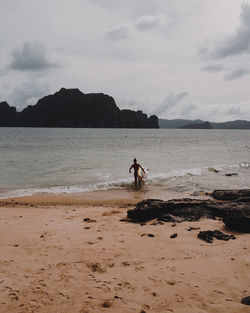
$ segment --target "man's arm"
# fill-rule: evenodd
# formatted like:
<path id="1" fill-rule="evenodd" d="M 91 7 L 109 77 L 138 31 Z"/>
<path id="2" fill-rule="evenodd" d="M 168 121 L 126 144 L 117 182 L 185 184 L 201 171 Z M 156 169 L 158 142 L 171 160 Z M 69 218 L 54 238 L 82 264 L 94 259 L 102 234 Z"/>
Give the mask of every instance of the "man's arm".
<path id="1" fill-rule="evenodd" d="M 141 165 L 138 166 L 141 168 L 144 173 L 146 172 L 144 170 L 141 166 Z"/>
<path id="2" fill-rule="evenodd" d="M 133 169 L 133 163 L 129 169 L 130 174 L 131 172 L 132 167 Z"/>

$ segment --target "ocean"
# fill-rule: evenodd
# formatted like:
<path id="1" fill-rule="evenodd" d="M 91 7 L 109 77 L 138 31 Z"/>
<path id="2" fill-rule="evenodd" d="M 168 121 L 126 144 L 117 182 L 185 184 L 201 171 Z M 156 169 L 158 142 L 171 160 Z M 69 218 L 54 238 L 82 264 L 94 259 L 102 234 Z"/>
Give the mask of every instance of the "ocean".
<path id="1" fill-rule="evenodd" d="M 130 188 L 133 184 L 133 176 L 128 170 L 135 157 L 146 170 L 148 178 L 145 183 L 148 188 L 159 188 L 181 192 L 190 192 L 207 191 L 218 189 L 250 188 L 250 130 L 195 130 L 173 129 L 82 129 L 60 128 L 0 128 L 0 198 L 35 194 L 40 193 L 72 193 L 98 190 Z"/>

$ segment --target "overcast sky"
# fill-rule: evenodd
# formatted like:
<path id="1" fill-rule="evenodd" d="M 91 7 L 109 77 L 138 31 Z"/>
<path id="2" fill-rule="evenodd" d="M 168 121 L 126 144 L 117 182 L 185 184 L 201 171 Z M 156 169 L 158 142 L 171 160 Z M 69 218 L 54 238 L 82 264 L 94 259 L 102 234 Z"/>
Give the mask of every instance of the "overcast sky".
<path id="1" fill-rule="evenodd" d="M 250 0 L 89 0 L 30 0 L 12 1 L 0 0 L 0 35 L 1 40 L 0 59 L 0 101 L 6 101 L 20 110 L 30 104 L 35 104 L 38 99 L 48 94 L 54 93 L 62 87 L 69 88 L 78 88 L 85 93 L 102 92 L 113 96 L 119 108 L 139 109 L 149 114 L 156 114 L 160 117 L 170 119 L 176 118 L 201 119 L 215 121 L 242 119 L 250 119 Z"/>

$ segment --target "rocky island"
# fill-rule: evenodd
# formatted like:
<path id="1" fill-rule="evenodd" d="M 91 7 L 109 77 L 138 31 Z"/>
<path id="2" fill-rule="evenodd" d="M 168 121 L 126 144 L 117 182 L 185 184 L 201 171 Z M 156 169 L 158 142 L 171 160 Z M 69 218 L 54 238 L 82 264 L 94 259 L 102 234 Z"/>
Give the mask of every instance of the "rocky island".
<path id="1" fill-rule="evenodd" d="M 30 105 L 20 112 L 17 112 L 16 108 L 11 106 L 6 102 L 0 102 L 0 126 L 5 127 L 65 127 L 88 128 L 159 128 L 158 123 L 158 118 L 154 115 L 149 117 L 141 111 L 124 110 L 120 110 L 112 97 L 101 93 L 84 94 L 78 89 L 67 89 L 63 88 L 53 95 L 46 96 L 39 100 L 35 106 Z"/>

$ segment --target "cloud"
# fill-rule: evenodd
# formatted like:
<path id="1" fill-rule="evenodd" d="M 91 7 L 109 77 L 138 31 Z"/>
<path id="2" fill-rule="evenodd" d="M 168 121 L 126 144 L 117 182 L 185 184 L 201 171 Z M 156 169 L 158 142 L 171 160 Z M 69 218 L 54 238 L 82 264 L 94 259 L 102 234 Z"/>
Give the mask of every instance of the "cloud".
<path id="1" fill-rule="evenodd" d="M 110 40 L 115 41 L 126 39 L 130 37 L 137 32 L 142 32 L 151 31 L 156 29 L 160 29 L 164 27 L 168 24 L 169 24 L 169 20 L 163 15 L 152 15 L 146 14 L 133 21 L 130 23 L 123 24 L 121 25 L 115 26 L 106 32 L 106 38 Z"/>
<path id="2" fill-rule="evenodd" d="M 200 119 L 205 121 L 216 122 L 230 121 L 238 119 L 243 119 L 248 120 L 250 117 L 250 107 L 249 103 L 231 104 L 217 103 L 202 105 L 202 103 L 197 103 L 193 102 L 191 103 L 181 103 L 174 107 L 170 108 L 167 112 L 162 118 L 171 119 L 188 119 L 192 120 L 196 119 Z"/>
<path id="3" fill-rule="evenodd" d="M 16 70 L 23 71 L 42 71 L 50 68 L 55 66 L 55 64 L 54 64 L 47 59 L 47 53 L 44 44 L 36 42 L 27 42 L 23 43 L 22 47 L 16 48 L 12 51 L 12 57 L 11 62 L 9 66 L 9 68 Z"/>
<path id="4" fill-rule="evenodd" d="M 18 110 L 22 109 L 28 105 L 34 105 L 37 101 L 40 98 L 48 94 L 50 89 L 48 83 L 37 83 L 32 81 L 28 81 L 21 84 L 16 87 L 9 93 L 8 97 L 8 101 L 13 105 L 17 107 Z"/>
<path id="5" fill-rule="evenodd" d="M 225 67 L 221 64 L 210 64 L 206 66 L 203 68 L 203 71 L 214 72 L 218 72 L 223 70 L 224 68 Z"/>
<path id="6" fill-rule="evenodd" d="M 135 21 L 134 25 L 137 30 L 142 31 L 147 31 L 165 26 L 168 22 L 165 16 L 163 15 L 143 15 Z"/>
<path id="7" fill-rule="evenodd" d="M 202 69 L 204 71 L 217 72 L 224 71 L 224 77 L 223 75 L 225 81 L 230 81 L 238 79 L 250 74 L 250 69 L 246 63 L 246 56 L 250 51 L 250 4 L 244 3 L 241 6 L 240 20 L 240 24 L 234 33 L 225 37 L 218 42 L 210 43 L 206 46 L 204 46 L 201 52 L 206 59 L 211 61 L 211 59 L 216 60 L 224 60 L 225 65 L 219 64 L 209 64 Z"/>
<path id="8" fill-rule="evenodd" d="M 212 56 L 215 58 L 224 58 L 241 54 L 246 53 L 250 53 L 250 5 L 246 3 L 243 3 L 241 7 L 241 11 L 240 18 L 241 23 L 234 34 L 227 37 L 221 42 L 218 44 L 217 48 L 212 51 Z"/>
<path id="9" fill-rule="evenodd" d="M 190 94 L 186 91 L 179 91 L 177 92 L 170 92 L 168 96 L 167 96 L 159 107 L 154 111 L 152 113 L 156 115 L 161 115 L 168 111 L 170 108 L 174 107 L 179 104 L 182 100 L 188 96 Z"/>
<path id="10" fill-rule="evenodd" d="M 189 115 L 190 117 L 190 113 L 194 111 L 197 107 L 196 104 L 192 103 L 188 103 L 186 104 L 185 104 L 181 107 L 180 112 L 181 116 L 185 116 Z"/>
<path id="11" fill-rule="evenodd" d="M 208 116 L 209 121 L 230 121 L 238 119 L 249 119 L 250 115 L 250 108 L 249 103 L 230 104 L 220 103 L 216 103 L 218 104 L 213 104 L 208 106 L 204 108 L 203 112 L 199 112 L 199 116 L 204 119 L 203 116 Z"/>
<path id="12" fill-rule="evenodd" d="M 130 37 L 131 34 L 133 30 L 133 28 L 131 25 L 127 24 L 123 25 L 120 25 L 113 28 L 108 31 L 107 30 L 106 37 L 109 39 L 113 41 L 122 40 L 127 38 Z"/>
<path id="13" fill-rule="evenodd" d="M 226 74 L 225 73 L 224 79 L 228 81 L 243 77 L 243 76 L 248 75 L 250 74 L 250 69 L 248 68 L 242 68 L 244 67 L 233 70 L 230 72 Z"/>

